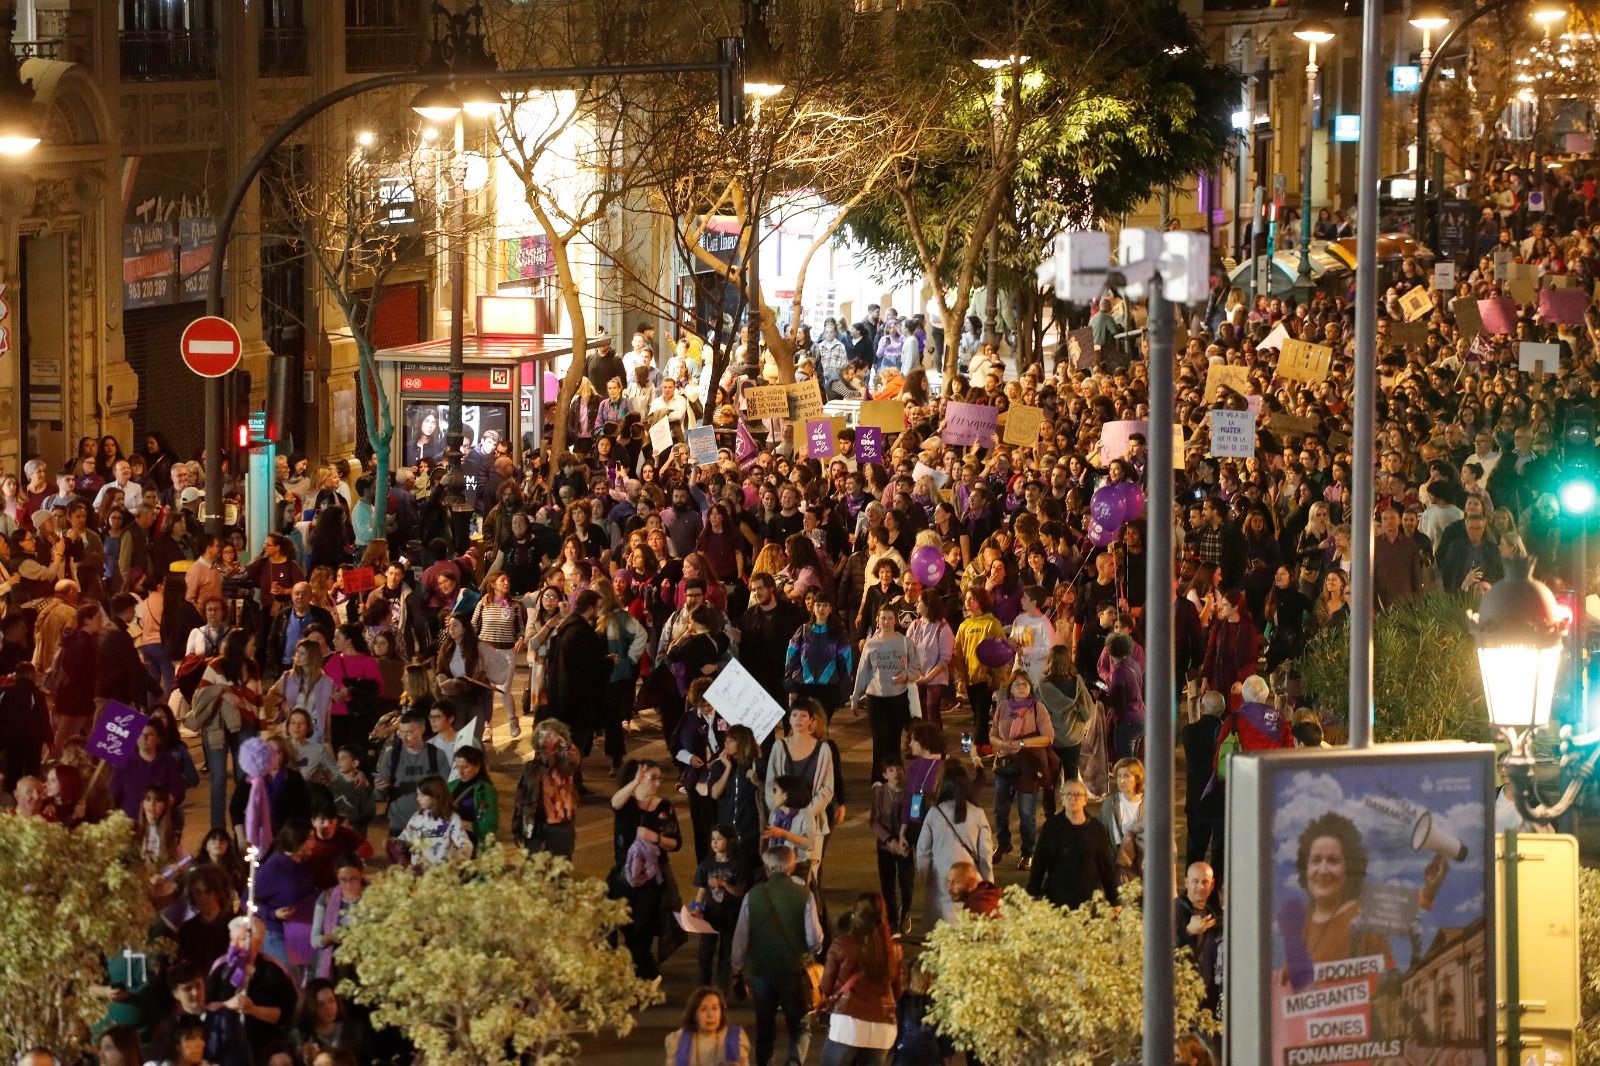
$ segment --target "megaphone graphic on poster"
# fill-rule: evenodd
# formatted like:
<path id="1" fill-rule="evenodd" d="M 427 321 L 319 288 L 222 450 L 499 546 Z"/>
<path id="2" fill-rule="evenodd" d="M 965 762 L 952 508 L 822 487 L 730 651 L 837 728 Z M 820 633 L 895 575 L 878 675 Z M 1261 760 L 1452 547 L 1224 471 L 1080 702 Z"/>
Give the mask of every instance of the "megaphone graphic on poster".
<path id="1" fill-rule="evenodd" d="M 1411 845 L 1414 851 L 1431 850 L 1451 861 L 1459 862 L 1465 860 L 1469 849 L 1444 826 L 1434 819 L 1432 812 L 1424 811 L 1418 815 L 1413 827 Z"/>

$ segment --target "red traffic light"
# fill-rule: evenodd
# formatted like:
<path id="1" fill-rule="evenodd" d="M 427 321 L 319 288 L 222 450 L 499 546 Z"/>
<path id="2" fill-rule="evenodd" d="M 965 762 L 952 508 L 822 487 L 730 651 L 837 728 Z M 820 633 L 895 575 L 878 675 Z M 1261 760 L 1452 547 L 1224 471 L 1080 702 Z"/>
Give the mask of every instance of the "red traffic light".
<path id="1" fill-rule="evenodd" d="M 236 426 L 236 437 L 237 447 L 241 449 L 246 449 L 250 447 L 251 443 L 249 427 L 247 423 L 241 422 Z"/>

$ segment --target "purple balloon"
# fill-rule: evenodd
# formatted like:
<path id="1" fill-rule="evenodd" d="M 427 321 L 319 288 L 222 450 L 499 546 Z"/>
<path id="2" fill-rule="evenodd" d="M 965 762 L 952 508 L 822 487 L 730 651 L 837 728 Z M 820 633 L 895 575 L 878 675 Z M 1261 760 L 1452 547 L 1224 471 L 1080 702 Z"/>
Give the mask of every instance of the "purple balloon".
<path id="1" fill-rule="evenodd" d="M 933 545 L 925 545 L 916 549 L 912 554 L 909 567 L 913 575 L 922 585 L 930 587 L 937 585 L 944 575 L 947 565 L 939 548 Z"/>
<path id="2" fill-rule="evenodd" d="M 1122 505 L 1123 522 L 1131 521 L 1138 518 L 1144 513 L 1145 497 L 1139 485 L 1133 482 L 1118 482 L 1106 487 Z"/>
<path id="3" fill-rule="evenodd" d="M 1116 486 L 1108 484 L 1096 490 L 1091 500 L 1090 511 L 1091 518 L 1100 525 L 1114 531 L 1122 525 L 1126 518 L 1126 505 Z"/>
<path id="4" fill-rule="evenodd" d="M 1116 540 L 1117 530 L 1103 525 L 1098 521 L 1091 520 L 1087 532 L 1089 541 L 1097 547 L 1107 547 Z"/>
<path id="5" fill-rule="evenodd" d="M 1000 638 L 989 638 L 979 643 L 976 651 L 977 657 L 983 665 L 992 669 L 998 669 L 1010 665 L 1015 657 L 1015 651 L 1008 642 Z"/>

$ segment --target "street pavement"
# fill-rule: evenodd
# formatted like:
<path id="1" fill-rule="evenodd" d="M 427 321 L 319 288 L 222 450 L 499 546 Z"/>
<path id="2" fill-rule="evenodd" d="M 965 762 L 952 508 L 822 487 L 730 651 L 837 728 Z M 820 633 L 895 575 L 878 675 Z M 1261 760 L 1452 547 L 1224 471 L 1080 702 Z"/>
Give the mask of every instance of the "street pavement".
<path id="1" fill-rule="evenodd" d="M 867 717 L 841 708 L 831 725 L 843 758 L 847 803 L 845 820 L 829 839 L 823 881 L 827 909 L 836 917 L 848 911 L 856 894 L 878 890 L 874 840 L 868 825 L 871 743 Z M 696 946 L 693 937 L 662 966 L 664 1002 L 638 1014 L 635 1030 L 622 1039 L 610 1034 L 585 1040 L 584 1066 L 642 1066 L 663 1061 L 665 1035 L 680 1024 L 684 1002 L 697 984 Z M 575 865 L 580 875 L 604 878 L 612 863 L 610 794 L 618 786 L 598 749 L 585 763 L 586 784 L 594 794 L 583 800 L 579 811 Z M 491 732 L 490 773 L 500 798 L 503 825 L 507 826 L 521 764 L 530 755 L 532 729 L 525 718 L 520 739 L 513 741 L 499 714 L 499 726 Z M 628 735 L 628 758 L 668 759 L 655 713 L 647 712 L 636 720 L 639 730 Z M 681 794 L 669 793 L 678 810 L 685 844 L 671 865 L 686 902 L 695 866 L 686 801 Z M 208 821 L 208 785 L 204 782 L 187 793 L 185 847 L 197 848 Z M 1021 852 L 1013 850 L 996 871 L 997 884 L 1025 884 L 1028 875 L 1017 867 Z M 972 725 L 965 705 L 945 714 L 945 727 L 952 740 Z M 368 833 L 379 863 L 383 861 L 386 824 L 380 814 Z M 753 1030 L 754 1016 L 748 1004 L 732 1006 L 732 1020 Z M 993 823 L 992 778 L 983 780 L 978 798 Z M 819 1062 L 822 1038 L 814 1040 L 806 1063 Z M 201 765 L 197 738 L 190 738 L 190 746 Z M 1177 831 L 1180 842 L 1183 834 L 1181 800 Z M 1175 795 L 1183 795 L 1181 765 Z M 780 1017 L 779 1052 L 783 1050 L 784 1033 Z M 922 885 L 919 880 L 916 902 L 920 914 Z"/>

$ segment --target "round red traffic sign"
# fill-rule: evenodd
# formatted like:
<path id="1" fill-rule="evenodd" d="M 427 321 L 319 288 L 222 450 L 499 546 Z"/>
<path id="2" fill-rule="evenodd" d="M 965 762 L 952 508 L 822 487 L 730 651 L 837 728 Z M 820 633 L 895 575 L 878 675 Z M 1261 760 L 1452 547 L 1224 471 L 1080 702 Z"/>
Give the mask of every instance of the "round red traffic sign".
<path id="1" fill-rule="evenodd" d="M 242 355 L 242 339 L 236 327 L 226 319 L 214 316 L 204 316 L 193 321 L 185 328 L 179 345 L 184 362 L 195 373 L 204 377 L 218 377 L 228 374 L 238 366 Z"/>

